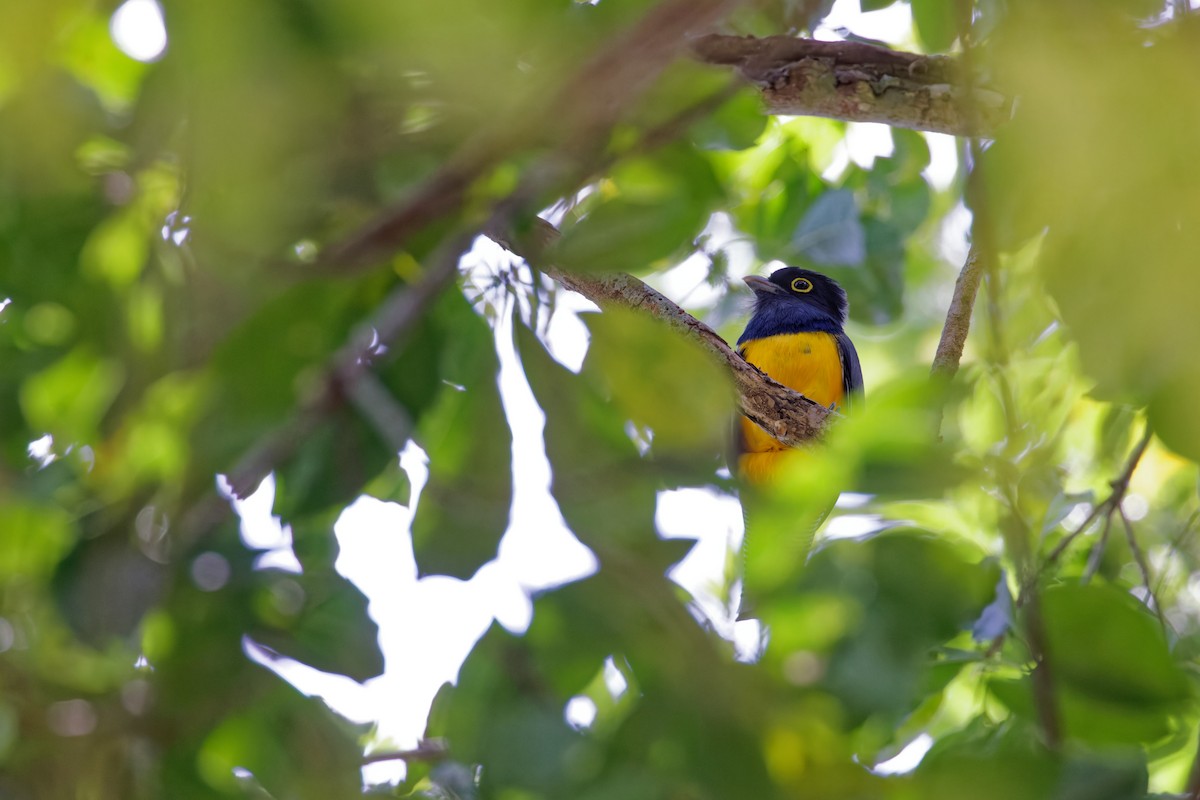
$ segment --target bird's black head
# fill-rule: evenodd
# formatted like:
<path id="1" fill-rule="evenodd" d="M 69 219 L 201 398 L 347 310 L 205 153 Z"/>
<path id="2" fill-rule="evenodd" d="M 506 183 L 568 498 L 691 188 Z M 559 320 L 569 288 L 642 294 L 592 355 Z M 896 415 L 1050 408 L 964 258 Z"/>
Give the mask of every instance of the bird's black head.
<path id="1" fill-rule="evenodd" d="M 791 312 L 816 321 L 821 317 L 825 317 L 839 328 L 845 323 L 848 307 L 846 293 L 836 281 L 820 273 L 797 267 L 787 267 L 776 270 L 768 279 L 757 276 L 747 276 L 744 280 L 755 293 L 755 316 L 764 311 L 771 315 Z"/>

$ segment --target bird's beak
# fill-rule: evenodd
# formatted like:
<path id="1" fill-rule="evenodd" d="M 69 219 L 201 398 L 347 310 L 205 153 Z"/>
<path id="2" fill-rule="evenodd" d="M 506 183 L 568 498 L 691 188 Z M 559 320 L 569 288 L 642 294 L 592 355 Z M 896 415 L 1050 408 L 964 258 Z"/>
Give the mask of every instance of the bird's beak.
<path id="1" fill-rule="evenodd" d="M 759 293 L 765 292 L 770 293 L 784 293 L 782 289 L 767 279 L 757 275 L 748 275 L 743 278 L 744 281 L 754 292 Z"/>

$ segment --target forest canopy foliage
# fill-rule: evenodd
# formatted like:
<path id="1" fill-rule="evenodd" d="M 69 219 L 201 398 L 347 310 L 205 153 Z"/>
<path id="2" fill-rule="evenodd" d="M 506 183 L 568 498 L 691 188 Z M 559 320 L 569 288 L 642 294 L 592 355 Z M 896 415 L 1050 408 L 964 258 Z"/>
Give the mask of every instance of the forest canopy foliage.
<path id="1" fill-rule="evenodd" d="M 778 62 L 706 63 L 692 48 L 700 34 L 831 36 L 828 2 L 689 0 L 443 0 L 433 3 L 368 0 L 162 0 L 167 49 L 147 63 L 121 52 L 110 30 L 115 0 L 0 0 L 0 796 L 116 798 L 413 796 L 527 798 L 1120 798 L 1186 792 L 1199 797 L 1200 552 L 1195 458 L 1200 457 L 1199 164 L 1200 95 L 1194 85 L 1200 23 L 1179 0 L 908 0 L 913 27 L 896 35 L 906 68 L 868 48 Z M 363 788 L 364 751 L 384 744 L 248 657 L 248 644 L 363 682 L 385 666 L 364 594 L 336 570 L 335 520 L 362 494 L 416 507 L 410 538 L 421 574 L 468 578 L 495 557 L 513 508 L 513 436 L 496 376 L 508 338 L 544 418 L 553 496 L 568 527 L 599 563 L 595 575 L 537 594 L 527 632 L 491 627 L 433 706 L 428 736 L 445 744 L 410 752 L 403 784 Z M 744 276 L 778 261 L 819 269 L 845 286 L 868 389 L 865 410 L 828 422 L 821 446 L 761 502 L 743 568 L 770 643 L 752 660 L 717 632 L 729 630 L 665 575 L 689 548 L 655 527 L 662 493 L 689 487 L 734 496 L 724 454 L 739 395 L 709 336 L 622 272 L 646 280 L 731 342 L 745 322 Z M 942 180 L 930 159 L 953 148 L 892 108 L 883 155 L 863 157 L 853 119 L 890 95 L 945 98 L 983 137 L 956 141 L 958 173 Z M 270 474 L 277 484 L 273 513 L 291 528 L 300 573 L 262 566 L 240 537 L 230 496 L 250 494 Z M 559 361 L 548 333 L 568 284 L 598 301 L 582 366 Z M 980 293 L 962 362 L 929 377 L 949 306 L 975 293 L 954 277 L 967 264 Z M 823 69 L 835 78 L 806 87 L 848 117 L 768 116 L 763 98 Z M 807 540 L 800 533 L 833 491 L 853 492 L 860 537 Z M 396 455 L 411 441 L 427 455 L 429 476 L 418 498 Z M 736 554 L 713 592 L 735 610 L 743 563 Z M 931 748 L 906 774 L 875 768 L 916 741 Z M 461 260 L 482 235 L 527 255 Z M 583 696 L 596 708 L 590 725 L 568 722 L 566 704 Z M 888 0 L 860 0 L 863 12 L 897 6 Z"/>

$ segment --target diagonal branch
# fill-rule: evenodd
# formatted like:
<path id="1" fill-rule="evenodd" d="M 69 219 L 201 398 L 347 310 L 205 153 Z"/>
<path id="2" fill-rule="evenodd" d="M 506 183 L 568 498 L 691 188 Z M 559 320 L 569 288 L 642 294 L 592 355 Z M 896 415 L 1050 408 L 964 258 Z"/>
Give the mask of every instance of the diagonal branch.
<path id="1" fill-rule="evenodd" d="M 1120 474 L 1110 482 L 1111 492 L 1105 500 L 1094 507 L 1077 529 L 1063 538 L 1047 556 L 1043 565 L 1043 570 L 1054 564 L 1064 551 L 1099 518 L 1104 517 L 1107 521 L 1114 512 L 1118 510 L 1128 490 L 1131 478 L 1148 446 L 1152 437 L 1152 429 L 1147 425 L 1142 437 L 1131 452 Z"/>
<path id="2" fill-rule="evenodd" d="M 965 136 L 988 135 L 1012 115 L 1012 101 L 999 92 L 974 84 L 960 75 L 961 66 L 954 58 L 906 53 L 859 42 L 829 42 L 783 36 L 761 38 L 713 35 L 698 38 L 692 45 L 693 55 L 703 62 L 736 67 L 743 76 L 760 89 L 768 114 L 819 116 L 850 121 L 883 123 L 899 127 Z"/>
<path id="3" fill-rule="evenodd" d="M 562 141 L 574 143 L 566 154 L 547 155 L 527 169 L 524 180 L 508 196 L 491 207 L 482 221 L 458 223 L 424 262 L 425 269 L 418 281 L 394 289 L 368 321 L 363 322 L 324 368 L 315 391 L 299 403 L 287 420 L 253 446 L 227 474 L 234 495 L 247 496 L 270 471 L 294 455 L 304 441 L 328 416 L 348 403 L 356 404 L 393 444 L 407 433 L 408 420 L 381 399 L 371 371 L 375 347 L 403 341 L 432 302 L 455 281 L 461 256 L 481 230 L 508 229 L 517 218 L 529 213 L 547 193 L 583 175 L 592 174 L 592 164 L 605 158 L 600 147 L 629 105 L 680 52 L 689 32 L 716 22 L 738 0 L 666 0 L 653 7 L 635 26 L 614 38 L 562 84 L 562 106 L 552 118 Z M 509 149 L 521 145 L 512 135 L 521 122 L 496 139 L 477 138 L 462 149 L 457 157 L 408 201 L 387 212 L 323 254 L 318 266 L 344 272 L 357 269 L 398 248 L 406 238 L 435 219 L 452 218 L 461 210 L 468 187 Z M 217 493 L 209 492 L 184 513 L 179 537 L 188 545 L 228 517 L 231 508 Z M 574 98 L 572 78 L 590 80 L 596 93 Z M 711 103 L 729 95 L 727 89 L 710 98 Z"/>
<path id="4" fill-rule="evenodd" d="M 467 141 L 437 173 L 405 199 L 325 250 L 313 269 L 344 274 L 372 267 L 379 259 L 399 249 L 407 239 L 432 222 L 462 212 L 473 183 L 504 160 L 532 144 L 546 141 L 547 135 L 560 144 L 566 154 L 585 161 L 584 155 L 602 148 L 611 128 L 622 118 L 630 106 L 685 49 L 688 35 L 712 26 L 738 4 L 738 0 L 666 0 L 653 7 L 629 29 L 617 35 L 571 74 L 564 77 L 558 89 L 535 96 L 530 102 L 518 104 L 508 119 L 499 120 Z"/>
<path id="5" fill-rule="evenodd" d="M 508 230 L 494 225 L 485 231 L 494 240 L 525 259 L 565 287 L 581 294 L 602 307 L 626 307 L 649 314 L 698 344 L 729 369 L 735 384 L 741 412 L 782 443 L 794 447 L 809 444 L 823 432 L 827 420 L 834 412 L 775 381 L 746 361 L 717 333 L 666 297 L 635 277 L 623 273 L 596 275 L 568 272 L 551 265 L 541 264 L 541 253 L 561 235 L 554 226 L 538 218 L 531 230 L 522 236 L 515 236 Z"/>

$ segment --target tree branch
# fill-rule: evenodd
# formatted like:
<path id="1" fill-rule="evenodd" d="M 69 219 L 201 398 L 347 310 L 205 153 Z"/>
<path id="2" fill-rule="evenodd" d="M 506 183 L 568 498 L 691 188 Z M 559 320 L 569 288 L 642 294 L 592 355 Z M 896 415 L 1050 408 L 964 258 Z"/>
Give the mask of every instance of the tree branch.
<path id="1" fill-rule="evenodd" d="M 364 765 L 396 760 L 433 762 L 443 760 L 449 756 L 449 749 L 444 739 L 423 739 L 416 748 L 398 751 L 379 751 L 366 754 L 361 761 Z"/>
<path id="2" fill-rule="evenodd" d="M 952 378 L 958 370 L 970 326 L 973 309 L 982 276 L 982 271 L 978 249 L 972 247 L 956 281 L 955 288 L 932 366 L 932 374 Z"/>
<path id="3" fill-rule="evenodd" d="M 586 297 L 602 307 L 622 307 L 640 311 L 661 320 L 669 327 L 695 342 L 728 368 L 733 378 L 741 412 L 783 444 L 795 447 L 810 443 L 821 434 L 832 411 L 772 379 L 744 359 L 717 333 L 666 297 L 635 277 L 623 273 L 596 275 L 567 272 L 551 265 L 540 264 L 542 252 L 561 235 L 554 226 L 539 218 L 531 231 L 517 238 L 510 231 L 493 226 L 485 231 L 489 236 L 506 248 L 524 258 L 558 283 Z"/>
<path id="4" fill-rule="evenodd" d="M 667 0 L 651 8 L 634 26 L 619 34 L 562 81 L 559 87 L 518 105 L 511 116 L 478 133 L 461 147 L 447 163 L 408 197 L 323 252 L 312 269 L 343 274 L 371 267 L 378 258 L 401 247 L 409 237 L 435 220 L 462 211 L 470 186 L 505 158 L 534 142 L 545 142 L 548 133 L 569 157 L 599 149 L 614 124 L 624 115 L 629 106 L 686 47 L 688 35 L 716 24 L 740 0 Z"/>
<path id="5" fill-rule="evenodd" d="M 1012 102 L 1000 92 L 972 85 L 958 76 L 958 63 L 949 57 L 912 54 L 858 42 L 828 42 L 784 36 L 773 36 L 764 38 L 710 35 L 696 39 L 691 48 L 698 59 L 711 64 L 732 66 L 760 89 L 768 114 L 826 117 L 857 122 L 876 122 L 906 128 L 966 136 L 987 135 L 1011 116 Z"/>
<path id="6" fill-rule="evenodd" d="M 574 74 L 566 78 L 547 109 L 556 112 L 533 120 L 520 113 L 502 134 L 481 135 L 466 143 L 448 164 L 406 200 L 324 252 L 314 268 L 350 273 L 399 248 L 405 239 L 434 220 L 459 213 L 470 185 L 506 153 L 528 140 L 519 135 L 530 126 L 552 120 L 566 153 L 545 157 L 527 169 L 525 179 L 508 197 L 494 205 L 485 221 L 459 224 L 426 260 L 420 280 L 394 289 L 371 318 L 358 327 L 326 366 L 316 390 L 278 428 L 261 438 L 227 474 L 233 495 L 245 498 L 268 473 L 293 455 L 324 419 L 348 402 L 356 404 L 391 444 L 405 434 L 408 421 L 392 405 L 382 404 L 370 369 L 376 344 L 393 345 L 404 338 L 434 299 L 455 280 L 459 260 L 481 229 L 507 229 L 519 214 L 529 213 L 539 199 L 568 179 L 591 173 L 592 160 L 605 158 L 601 147 L 629 104 L 686 46 L 686 34 L 717 22 L 739 0 L 665 0 L 651 9 L 637 23 L 605 45 Z M 229 516 L 230 505 L 216 492 L 209 492 L 184 512 L 179 534 L 186 547 Z M 592 93 L 578 95 L 579 81 L 591 85 Z"/>

